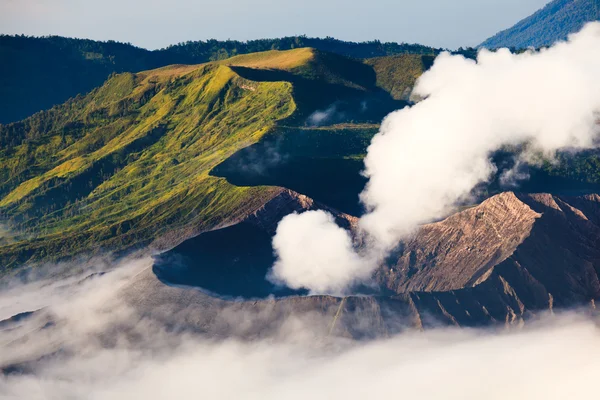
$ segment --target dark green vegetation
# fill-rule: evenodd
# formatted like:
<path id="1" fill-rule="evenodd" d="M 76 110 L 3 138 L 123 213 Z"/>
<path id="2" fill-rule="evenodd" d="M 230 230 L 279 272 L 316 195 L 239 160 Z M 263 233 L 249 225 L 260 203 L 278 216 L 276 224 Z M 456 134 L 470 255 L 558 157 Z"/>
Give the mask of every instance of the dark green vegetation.
<path id="1" fill-rule="evenodd" d="M 496 152 L 492 157 L 492 161 L 499 169 L 488 183 L 479 186 L 476 191 L 480 201 L 499 193 L 509 190 L 524 193 L 548 193 L 566 196 L 577 196 L 585 194 L 600 192 L 600 150 L 588 150 L 576 153 L 565 151 L 557 154 L 554 160 L 540 160 L 540 164 L 532 165 L 521 165 L 517 170 L 517 175 L 520 175 L 520 179 L 506 181 L 501 179 L 507 171 L 513 169 L 515 162 L 514 152 L 508 149 Z"/>
<path id="2" fill-rule="evenodd" d="M 271 50 L 285 50 L 304 47 L 310 47 L 356 58 L 380 57 L 395 54 L 436 54 L 440 50 L 418 45 L 374 42 L 354 43 L 328 38 L 324 39 L 301 37 L 256 40 L 247 42 L 210 40 L 181 43 L 161 50 L 149 51 L 129 44 L 57 37 L 33 37 L 0 35 L 0 123 L 7 123 L 23 119 L 41 110 L 47 109 L 79 94 L 84 94 L 103 83 L 111 73 L 137 72 L 175 64 L 196 64 L 225 59 L 236 55 Z"/>
<path id="3" fill-rule="evenodd" d="M 153 53 L 127 44 L 57 37 L 40 38 L 0 35 L 0 102 L 0 123 L 6 123 L 20 120 L 29 116 L 36 112 L 49 108 L 79 94 L 83 94 L 102 84 L 111 73 L 136 72 L 170 64 L 155 58 Z"/>
<path id="4" fill-rule="evenodd" d="M 360 174 L 364 166 L 362 160 L 372 137 L 378 132 L 378 126 L 365 124 L 358 125 L 344 124 L 317 128 L 282 128 L 267 136 L 257 144 L 241 150 L 214 169 L 211 174 L 224 177 L 232 184 L 242 186 L 275 185 L 289 188 L 351 215 L 361 215 L 363 211 L 358 195 L 363 189 L 367 180 Z"/>
<path id="5" fill-rule="evenodd" d="M 358 198 L 367 181 L 361 174 L 364 156 L 371 139 L 378 129 L 377 125 L 355 125 L 348 124 L 317 128 L 280 129 L 273 135 L 267 135 L 259 143 L 241 150 L 212 170 L 211 174 L 224 177 L 232 184 L 240 186 L 274 185 L 286 187 L 307 195 L 321 202 L 351 215 L 359 216 L 365 211 Z M 560 153 L 554 162 L 545 161 L 541 165 L 523 166 L 518 170 L 523 179 L 505 183 L 500 179 L 504 173 L 514 167 L 514 153 L 507 151 L 497 152 L 492 158 L 498 170 L 490 182 L 480 185 L 475 192 L 475 201 L 480 202 L 491 196 L 509 190 L 527 193 L 550 193 L 562 195 L 577 195 L 600 192 L 600 150 L 590 150 L 574 154 L 569 152 Z"/>
<path id="6" fill-rule="evenodd" d="M 566 39 L 569 34 L 579 31 L 586 22 L 594 21 L 600 19 L 600 0 L 554 0 L 532 15 L 519 22 L 514 26 L 493 36 L 480 45 L 484 47 L 491 48 L 509 47 L 514 48 L 540 47 L 550 45 L 556 41 Z"/>
<path id="7" fill-rule="evenodd" d="M 177 65 L 136 74 L 126 73 L 113 76 L 101 87 L 20 122 L 0 126 L 0 213 L 12 236 L 0 248 L 0 264 L 5 271 L 30 261 L 62 259 L 79 253 L 106 250 L 120 251 L 148 245 L 165 248 L 197 233 L 236 222 L 274 196 L 278 189 L 269 187 L 238 187 L 208 172 L 238 151 L 261 140 L 266 134 L 265 144 L 277 137 L 286 148 L 306 157 L 308 169 L 321 170 L 310 160 L 331 160 L 341 177 L 348 159 L 359 165 L 355 158 L 360 155 L 377 128 L 376 124 L 387 112 L 405 105 L 377 86 L 378 78 L 371 65 L 341 56 L 310 49 L 299 49 L 285 52 L 274 51 L 240 56 L 203 65 L 187 66 Z M 301 139 L 307 131 L 310 140 Z M 330 125 L 342 121 L 346 124 Z"/>
<path id="8" fill-rule="evenodd" d="M 568 153 L 563 153 L 558 156 L 556 162 L 551 163 L 547 162 L 541 167 L 533 172 L 536 174 L 529 185 L 545 186 L 554 185 L 558 187 L 558 189 L 551 188 L 547 191 L 556 192 L 561 192 L 572 195 L 576 195 L 592 191 L 597 193 L 600 192 L 600 151 L 596 150 L 589 150 L 574 154 Z M 537 191 L 537 187 L 531 187 L 530 192 Z M 544 179 L 547 183 L 543 185 Z M 568 187 L 566 182 L 569 182 Z"/>
<path id="9" fill-rule="evenodd" d="M 441 50 L 422 45 L 390 42 L 371 41 L 358 43 L 343 41 L 329 37 L 325 38 L 312 38 L 304 36 L 297 36 L 272 39 L 262 39 L 243 42 L 230 40 L 226 41 L 211 40 L 207 41 L 190 41 L 171 46 L 161 51 L 179 54 L 190 58 L 188 62 L 196 62 L 201 59 L 206 60 L 215 60 L 228 58 L 236 55 L 273 50 L 287 50 L 306 47 L 358 59 L 404 54 L 415 54 L 426 55 L 437 54 Z"/>

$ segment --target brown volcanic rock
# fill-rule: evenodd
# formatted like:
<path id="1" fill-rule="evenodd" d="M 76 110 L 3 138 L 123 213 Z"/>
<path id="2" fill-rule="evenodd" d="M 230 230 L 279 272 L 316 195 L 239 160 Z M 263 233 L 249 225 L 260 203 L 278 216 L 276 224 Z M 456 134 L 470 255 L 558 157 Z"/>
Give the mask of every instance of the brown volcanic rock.
<path id="1" fill-rule="evenodd" d="M 397 293 L 412 291 L 447 291 L 474 285 L 494 266 L 506 259 L 528 235 L 535 221 L 540 215 L 518 199 L 513 193 L 507 192 L 493 197 L 474 207 L 456 214 L 443 221 L 422 226 L 413 239 L 402 244 L 403 252 L 395 265 L 378 271 L 377 279 L 383 286 Z"/>
<path id="2" fill-rule="evenodd" d="M 290 334 L 290 329 L 309 328 L 312 333 L 322 337 L 331 335 L 357 339 L 383 337 L 391 335 L 411 327 L 421 327 L 420 318 L 410 301 L 400 297 L 396 299 L 379 297 L 352 296 L 343 298 L 330 296 L 300 296 L 240 301 L 217 298 L 198 289 L 189 287 L 170 286 L 159 280 L 148 267 L 120 291 L 120 296 L 139 316 L 171 327 L 177 330 L 190 331 L 212 337 L 221 338 L 234 337 L 248 339 Z"/>
<path id="3" fill-rule="evenodd" d="M 280 220 L 287 215 L 295 212 L 299 213 L 304 211 L 315 210 L 322 210 L 330 212 L 335 218 L 337 223 L 344 228 L 351 229 L 357 226 L 358 218 L 340 212 L 324 205 L 306 196 L 288 189 L 282 189 L 277 195 L 247 217 L 243 222 L 247 222 L 259 227 L 270 234 L 274 234 Z"/>
<path id="4" fill-rule="evenodd" d="M 461 325 L 475 325 L 497 322 L 516 323 L 542 311 L 588 304 L 595 306 L 595 302 L 600 296 L 600 197 L 596 195 L 573 197 L 554 196 L 547 194 L 523 194 L 503 193 L 489 199 L 477 206 L 454 215 L 441 222 L 423 226 L 413 239 L 404 244 L 403 252 L 394 266 L 379 269 L 376 274 L 377 281 L 384 287 L 413 302 L 425 326 L 437 323 Z"/>

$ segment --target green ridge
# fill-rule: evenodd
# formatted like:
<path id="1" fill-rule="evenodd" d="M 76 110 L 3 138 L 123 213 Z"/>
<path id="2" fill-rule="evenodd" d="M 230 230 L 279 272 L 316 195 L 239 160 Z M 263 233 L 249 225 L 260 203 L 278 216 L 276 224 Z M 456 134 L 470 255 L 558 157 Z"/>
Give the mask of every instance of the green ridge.
<path id="1" fill-rule="evenodd" d="M 4 270 L 28 261 L 66 256 L 83 251 L 89 251 L 99 246 L 117 250 L 147 243 L 162 233 L 191 226 L 196 230 L 210 229 L 238 218 L 250 208 L 273 195 L 273 188 L 241 188 L 230 185 L 225 180 L 207 175 L 209 170 L 238 150 L 257 141 L 274 127 L 276 122 L 292 115 L 296 108 L 290 82 L 255 82 L 242 78 L 226 65 L 208 64 L 199 66 L 175 66 L 142 73 L 117 75 L 89 94 L 15 124 L 0 127 L 1 152 L 0 181 L 0 211 L 24 239 L 0 248 L 0 260 Z"/>
<path id="2" fill-rule="evenodd" d="M 424 46 L 373 41 L 360 43 L 346 42 L 330 38 L 319 39 L 302 36 L 255 40 L 244 42 L 228 40 L 189 41 L 158 50 L 150 51 L 127 44 L 110 41 L 105 42 L 54 36 L 44 37 L 35 37 L 0 35 L 0 119 L 0 123 L 14 122 L 61 103 L 78 94 L 86 93 L 103 83 L 111 73 L 137 72 L 175 64 L 196 64 L 225 59 L 238 55 L 273 50 L 286 50 L 309 47 L 354 58 L 364 58 L 400 54 L 437 54 L 439 50 Z"/>

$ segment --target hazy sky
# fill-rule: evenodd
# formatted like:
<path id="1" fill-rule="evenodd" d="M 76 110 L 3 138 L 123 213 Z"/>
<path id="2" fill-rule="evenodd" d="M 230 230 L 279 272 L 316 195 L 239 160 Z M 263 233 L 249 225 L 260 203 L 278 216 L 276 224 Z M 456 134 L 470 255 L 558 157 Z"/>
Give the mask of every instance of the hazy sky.
<path id="1" fill-rule="evenodd" d="M 0 32 L 12 34 L 46 35 L 50 34 L 106 40 L 110 39 L 128 42 L 147 48 L 158 48 L 181 41 L 213 38 L 242 40 L 303 34 L 310 36 L 332 36 L 340 39 L 358 41 L 377 39 L 384 41 L 415 42 L 434 46 L 454 48 L 477 44 L 498 31 L 508 27 L 544 5 L 549 0 L 294 0 L 146 0 L 142 1 L 122 0 L 0 0 Z"/>

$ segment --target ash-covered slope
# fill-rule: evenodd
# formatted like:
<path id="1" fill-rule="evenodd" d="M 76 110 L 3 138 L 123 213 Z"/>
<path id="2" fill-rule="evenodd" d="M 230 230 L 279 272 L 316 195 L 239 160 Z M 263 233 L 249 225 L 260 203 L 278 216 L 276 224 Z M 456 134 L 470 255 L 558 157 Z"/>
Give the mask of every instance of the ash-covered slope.
<path id="1" fill-rule="evenodd" d="M 600 265 L 600 196 L 562 197 L 545 194 L 522 195 L 507 192 L 490 198 L 481 204 L 453 215 L 443 221 L 423 226 L 411 240 L 401 244 L 392 264 L 380 268 L 374 275 L 381 288 L 380 294 L 375 296 L 360 295 L 337 298 L 326 296 L 299 296 L 246 301 L 226 300 L 185 285 L 184 281 L 160 280 L 148 272 L 131 284 L 125 292 L 125 298 L 145 315 L 160 313 L 160 319 L 185 322 L 186 328 L 218 335 L 257 335 L 264 330 L 274 330 L 289 317 L 315 317 L 322 326 L 333 325 L 339 334 L 355 337 L 388 335 L 409 327 L 426 328 L 439 325 L 475 326 L 501 323 L 514 324 L 530 319 L 543 312 L 577 306 L 588 306 L 595 310 L 595 300 L 600 297 L 598 273 Z M 309 199 L 285 191 L 281 196 L 243 223 L 262 228 L 263 232 L 272 232 L 273 222 L 289 212 L 310 209 L 315 206 Z M 245 314 L 244 331 L 239 333 L 235 324 L 223 325 L 221 311 L 234 309 Z M 154 269 L 160 279 L 169 268 L 168 257 L 161 256 Z M 337 213 L 338 220 L 353 227 L 355 219 Z M 265 275 L 270 265 L 257 266 L 260 273 L 253 278 Z M 195 248 L 202 235 L 187 244 L 188 250 Z M 170 253 L 181 253 L 184 244 Z M 231 271 L 212 272 L 226 276 Z M 193 285 L 206 288 L 200 280 Z"/>
<path id="2" fill-rule="evenodd" d="M 595 308 L 595 301 L 600 295 L 599 273 L 600 269 L 600 197 L 596 195 L 573 197 L 554 196 L 549 194 L 532 194 L 522 195 L 508 192 L 493 197 L 475 207 L 457 214 L 441 222 L 424 226 L 411 241 L 405 242 L 395 266 L 382 268 L 375 275 L 382 287 L 405 297 L 408 292 L 419 308 L 425 309 L 437 318 L 461 325 L 469 325 L 487 322 L 520 320 L 540 311 L 588 304 Z"/>
<path id="3" fill-rule="evenodd" d="M 412 240 L 400 245 L 401 254 L 396 264 L 390 268 L 378 271 L 378 280 L 387 288 L 398 293 L 410 291 L 447 291 L 475 285 L 490 269 L 510 256 L 529 234 L 535 221 L 540 215 L 523 203 L 510 191 L 493 197 L 479 205 L 453 215 L 443 221 L 423 226 Z"/>

